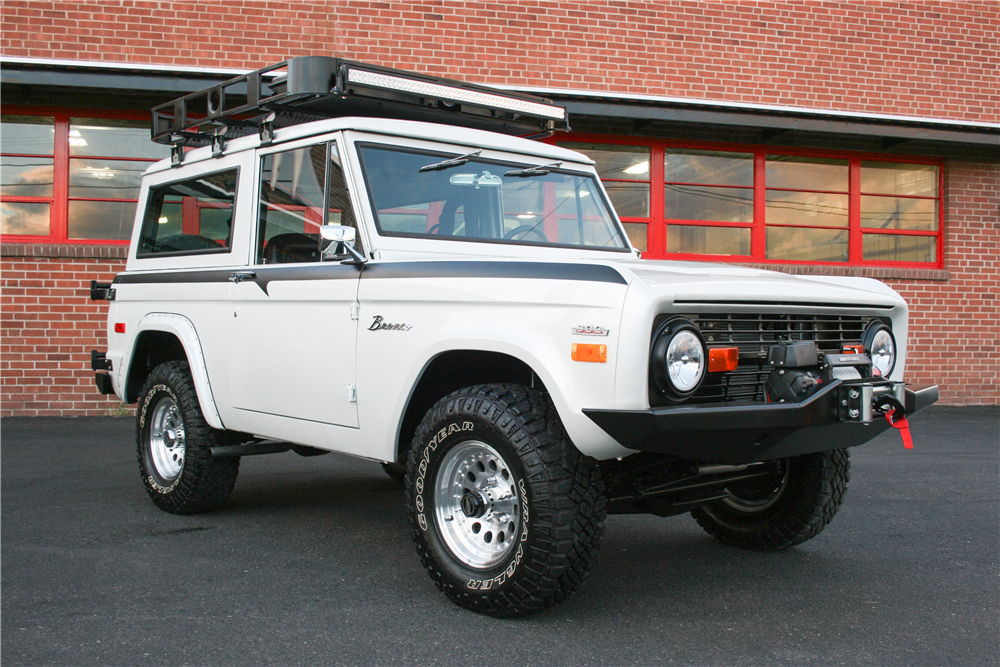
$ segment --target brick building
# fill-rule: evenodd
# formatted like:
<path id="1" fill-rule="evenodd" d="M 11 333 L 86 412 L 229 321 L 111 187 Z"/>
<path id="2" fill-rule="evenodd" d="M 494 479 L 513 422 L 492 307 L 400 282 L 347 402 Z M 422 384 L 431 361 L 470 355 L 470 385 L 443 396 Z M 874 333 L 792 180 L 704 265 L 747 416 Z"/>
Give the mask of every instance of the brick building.
<path id="1" fill-rule="evenodd" d="M 731 262 L 793 273 L 878 277 L 900 292 L 911 305 L 909 382 L 941 384 L 941 403 L 994 404 L 1000 403 L 998 244 L 1000 240 L 1000 19 L 996 2 L 579 2 L 516 1 L 301 2 L 230 0 L 213 3 L 106 0 L 51 1 L 5 0 L 0 8 L 2 208 L 2 415 L 99 415 L 118 407 L 94 388 L 88 350 L 102 346 L 104 308 L 86 298 L 90 279 L 109 280 L 123 267 L 141 170 L 166 152 L 147 140 L 149 107 L 244 72 L 299 55 L 331 55 L 541 94 L 567 107 L 573 132 L 548 139 L 592 155 L 633 241 L 648 258 Z"/>

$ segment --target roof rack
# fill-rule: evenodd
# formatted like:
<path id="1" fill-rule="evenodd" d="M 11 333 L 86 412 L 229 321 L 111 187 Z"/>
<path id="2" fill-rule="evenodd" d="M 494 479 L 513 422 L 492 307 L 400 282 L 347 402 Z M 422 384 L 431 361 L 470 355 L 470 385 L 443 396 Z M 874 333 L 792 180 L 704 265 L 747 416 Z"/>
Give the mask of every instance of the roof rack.
<path id="1" fill-rule="evenodd" d="M 555 129 L 569 130 L 566 111 L 545 98 L 331 57 L 306 55 L 260 69 L 152 108 L 152 140 L 173 146 L 174 163 L 181 163 L 182 147 L 212 145 L 216 155 L 222 152 L 226 140 L 257 133 L 265 144 L 270 142 L 276 129 L 324 118 L 360 116 L 417 120 L 483 129 L 511 135 L 537 137 L 550 136 Z"/>

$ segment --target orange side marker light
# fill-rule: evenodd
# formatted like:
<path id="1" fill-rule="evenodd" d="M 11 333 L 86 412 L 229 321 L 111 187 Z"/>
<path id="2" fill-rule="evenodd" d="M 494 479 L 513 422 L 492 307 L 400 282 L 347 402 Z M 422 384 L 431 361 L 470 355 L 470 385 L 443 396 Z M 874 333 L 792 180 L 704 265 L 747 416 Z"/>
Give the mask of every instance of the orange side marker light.
<path id="1" fill-rule="evenodd" d="M 735 347 L 714 347 L 709 349 L 709 372 L 723 372 L 737 370 L 739 359 L 739 348 Z"/>
<path id="2" fill-rule="evenodd" d="M 571 356 L 574 361 L 604 363 L 606 363 L 607 357 L 607 346 L 602 344 L 585 344 L 573 343 Z"/>

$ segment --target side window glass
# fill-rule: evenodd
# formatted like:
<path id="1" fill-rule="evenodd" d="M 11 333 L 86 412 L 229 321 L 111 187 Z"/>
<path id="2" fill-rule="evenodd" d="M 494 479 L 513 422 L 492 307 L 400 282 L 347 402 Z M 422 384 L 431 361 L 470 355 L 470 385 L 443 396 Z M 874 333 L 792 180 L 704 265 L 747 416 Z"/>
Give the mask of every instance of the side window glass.
<path id="1" fill-rule="evenodd" d="M 309 262 L 320 262 L 319 239 L 320 227 L 323 223 L 327 154 L 327 144 L 320 144 L 293 150 L 266 155 L 262 158 L 259 207 L 258 261 L 265 264 Z"/>
<path id="2" fill-rule="evenodd" d="M 137 252 L 138 257 L 165 255 L 198 254 L 230 251 L 232 242 L 232 222 L 239 168 L 227 170 L 191 179 L 150 187 Z"/>
<path id="3" fill-rule="evenodd" d="M 326 224 L 332 224 L 353 227 L 357 230 L 357 226 L 347 187 L 341 158 L 336 143 L 331 142 L 329 146 L 329 159 L 328 208 Z M 360 234 L 356 234 L 355 249 L 363 255 L 364 251 Z"/>

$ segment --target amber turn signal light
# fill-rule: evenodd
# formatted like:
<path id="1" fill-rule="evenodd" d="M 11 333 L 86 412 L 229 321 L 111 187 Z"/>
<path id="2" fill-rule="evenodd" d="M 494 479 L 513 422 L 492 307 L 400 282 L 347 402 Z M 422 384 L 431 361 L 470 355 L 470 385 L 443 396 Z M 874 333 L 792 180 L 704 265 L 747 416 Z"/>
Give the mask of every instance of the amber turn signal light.
<path id="1" fill-rule="evenodd" d="M 602 344 L 580 344 L 574 343 L 572 346 L 571 356 L 574 361 L 604 363 L 606 362 L 607 354 L 607 346 Z"/>
<path id="2" fill-rule="evenodd" d="M 736 347 L 714 347 L 709 349 L 709 372 L 723 372 L 736 370 L 739 360 L 739 349 Z"/>

